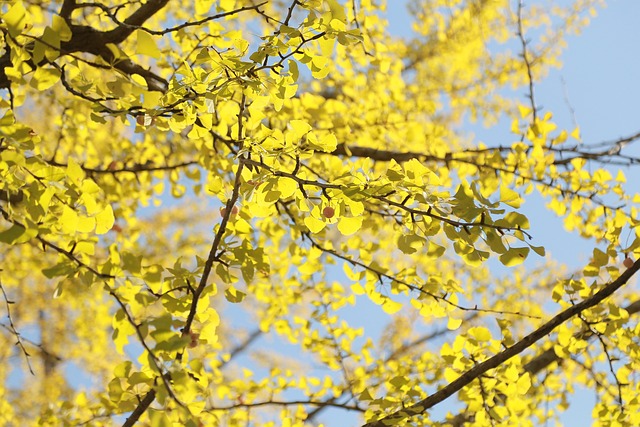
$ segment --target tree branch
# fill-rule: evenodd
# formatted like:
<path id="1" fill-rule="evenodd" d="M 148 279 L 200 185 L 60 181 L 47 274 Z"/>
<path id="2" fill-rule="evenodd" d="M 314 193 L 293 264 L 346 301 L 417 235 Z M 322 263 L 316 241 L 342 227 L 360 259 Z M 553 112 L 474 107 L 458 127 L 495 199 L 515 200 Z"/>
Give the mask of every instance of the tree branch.
<path id="1" fill-rule="evenodd" d="M 578 314 L 589 308 L 594 307 L 622 287 L 640 268 L 640 260 L 638 260 L 617 279 L 603 287 L 599 292 L 577 304 L 572 306 L 558 314 L 546 323 L 510 347 L 468 370 L 455 380 L 433 394 L 412 405 L 394 412 L 378 420 L 367 423 L 362 427 L 386 427 L 422 413 L 448 398 L 490 370 L 499 366 L 511 358 L 519 354 L 535 343 L 549 334 L 557 327 Z"/>
<path id="2" fill-rule="evenodd" d="M 545 369 L 555 362 L 559 362 L 562 358 L 556 354 L 553 347 L 544 351 L 536 356 L 524 365 L 523 370 L 533 376 Z M 455 427 L 460 427 L 466 422 L 471 420 L 473 416 L 464 411 L 446 422 Z M 590 340 L 594 335 L 590 330 L 582 330 L 574 335 L 575 340 Z M 623 308 L 631 315 L 640 312 L 640 299 Z"/>
<path id="3" fill-rule="evenodd" d="M 30 355 L 26 349 L 24 345 L 22 340 L 21 335 L 17 330 L 14 323 L 10 306 L 15 303 L 8 298 L 0 277 L 0 290 L 4 298 L 7 313 L 7 317 L 9 321 L 9 331 L 15 336 L 16 340 L 16 344 L 21 350 L 25 357 L 25 358 L 29 372 L 33 375 L 35 374 L 31 365 L 30 359 Z M 0 273 L 2 270 L 0 268 Z"/>
<path id="4" fill-rule="evenodd" d="M 70 18 L 72 13 L 77 7 L 76 0 L 64 0 L 60 10 L 59 15 L 61 17 L 68 23 L 70 22 Z"/>
<path id="5" fill-rule="evenodd" d="M 149 0 L 127 18 L 124 20 L 123 24 L 112 30 L 105 33 L 105 39 L 109 43 L 119 44 L 128 38 L 131 33 L 164 7 L 167 4 L 169 0 Z"/>
<path id="6" fill-rule="evenodd" d="M 155 399 L 156 393 L 155 389 L 151 389 L 144 397 L 129 417 L 125 421 L 122 425 L 122 427 L 130 427 L 134 426 L 141 416 L 147 409 Z"/>

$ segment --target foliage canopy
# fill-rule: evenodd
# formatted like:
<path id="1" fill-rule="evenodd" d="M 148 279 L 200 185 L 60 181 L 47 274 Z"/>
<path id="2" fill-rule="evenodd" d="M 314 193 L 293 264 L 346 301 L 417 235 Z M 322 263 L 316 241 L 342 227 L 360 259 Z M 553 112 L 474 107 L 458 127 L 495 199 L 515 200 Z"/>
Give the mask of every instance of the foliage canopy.
<path id="1" fill-rule="evenodd" d="M 536 102 L 535 85 L 558 61 L 564 37 L 584 26 L 597 1 L 582 0 L 561 9 L 507 0 L 412 0 L 414 39 L 395 38 L 387 29 L 384 0 L 228 0 L 95 2 L 11 0 L 0 5 L 2 49 L 0 60 L 0 201 L 1 287 L 6 313 L 0 350 L 0 423 L 4 425 L 298 426 L 326 421 L 326 413 L 358 413 L 359 425 L 542 425 L 558 417 L 579 384 L 596 390 L 599 398 L 593 413 L 596 426 L 640 425 L 639 324 L 640 302 L 626 283 L 639 270 L 638 195 L 626 192 L 621 166 L 638 164 L 625 150 L 640 134 L 601 144 L 582 143 L 578 129 L 560 129 Z M 591 240 L 594 257 L 579 271 L 569 272 L 546 256 L 520 207 L 535 192 L 545 198 L 547 208 L 563 219 L 566 229 Z M 511 120 L 512 140 L 484 144 L 468 138 L 463 125 L 470 118 L 491 126 L 505 116 Z M 432 417 L 432 408 L 454 399 L 462 409 L 443 418 Z M 538 256 L 538 267 L 521 263 Z M 495 274 L 500 263 L 509 274 Z"/>

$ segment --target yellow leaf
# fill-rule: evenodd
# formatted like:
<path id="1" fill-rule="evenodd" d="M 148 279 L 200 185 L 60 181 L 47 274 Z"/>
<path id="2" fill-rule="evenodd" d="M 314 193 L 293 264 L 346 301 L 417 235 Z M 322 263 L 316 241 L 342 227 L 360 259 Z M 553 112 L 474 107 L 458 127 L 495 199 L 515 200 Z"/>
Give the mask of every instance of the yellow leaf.
<path id="1" fill-rule="evenodd" d="M 200 339 L 204 340 L 208 344 L 214 344 L 218 341 L 217 328 L 219 324 L 219 318 L 211 318 L 203 327 L 200 332 Z"/>
<path id="2" fill-rule="evenodd" d="M 170 420 L 165 412 L 158 410 L 153 409 L 149 409 L 149 415 L 150 423 L 151 427 L 170 427 L 174 425 Z"/>
<path id="3" fill-rule="evenodd" d="M 280 198 L 285 199 L 292 196 L 295 192 L 298 187 L 297 183 L 294 179 L 287 177 L 280 177 L 278 180 L 278 190 L 281 193 Z"/>
<path id="4" fill-rule="evenodd" d="M 576 140 L 579 141 L 581 141 L 580 129 L 581 128 L 577 127 L 571 132 L 570 136 Z"/>
<path id="5" fill-rule="evenodd" d="M 132 73 L 131 78 L 136 84 L 145 88 L 147 88 L 147 83 L 145 79 L 145 78 L 138 74 L 133 74 Z"/>
<path id="6" fill-rule="evenodd" d="M 529 373 L 524 373 L 517 381 L 516 386 L 517 384 L 517 390 L 519 395 L 523 395 L 527 393 L 531 386 L 531 379 Z"/>
<path id="7" fill-rule="evenodd" d="M 522 202 L 522 200 L 517 192 L 514 191 L 505 185 L 503 183 L 500 187 L 500 201 L 510 206 L 515 208 L 519 208 Z"/>
<path id="8" fill-rule="evenodd" d="M 48 89 L 60 80 L 61 75 L 60 71 L 52 67 L 48 66 L 44 66 L 36 68 L 36 69 L 31 79 L 30 84 L 32 87 L 40 91 Z"/>
<path id="9" fill-rule="evenodd" d="M 330 9 L 332 18 L 340 21 L 346 23 L 347 17 L 346 19 L 346 14 L 343 6 L 336 0 L 325 0 L 328 5 Z"/>
<path id="10" fill-rule="evenodd" d="M 68 25 L 66 21 L 58 15 L 53 15 L 51 28 L 58 34 L 59 40 L 63 41 L 67 41 L 71 40 L 72 34 L 71 30 Z"/>
<path id="11" fill-rule="evenodd" d="M 310 125 L 305 121 L 299 120 L 290 120 L 289 125 L 295 138 L 298 139 L 302 138 L 305 135 L 312 129 Z"/>
<path id="12" fill-rule="evenodd" d="M 156 44 L 154 39 L 152 35 L 142 30 L 136 30 L 137 44 L 136 49 L 136 53 L 142 55 L 148 56 L 157 59 L 161 58 L 161 53 Z"/>
<path id="13" fill-rule="evenodd" d="M 350 235 L 355 233 L 362 227 L 363 217 L 341 217 L 338 223 L 338 230 L 344 235 Z"/>
<path id="14" fill-rule="evenodd" d="M 336 136 L 332 134 L 328 134 L 320 141 L 318 145 L 319 145 L 322 150 L 322 151 L 327 152 L 329 153 L 334 151 L 337 147 L 337 140 Z"/>
<path id="15" fill-rule="evenodd" d="M 21 1 L 17 1 L 9 10 L 9 11 L 2 16 L 2 20 L 6 23 L 10 34 L 14 38 L 20 34 L 28 23 L 28 19 L 27 12 L 23 5 Z"/>
<path id="16" fill-rule="evenodd" d="M 532 111 L 531 108 L 527 107 L 523 105 L 519 104 L 518 106 L 518 110 L 520 114 L 521 118 L 525 119 L 526 118 L 530 115 Z"/>
<path id="17" fill-rule="evenodd" d="M 68 206 L 63 204 L 63 210 L 62 214 L 59 219 L 61 227 L 61 231 L 66 234 L 73 234 L 77 231 L 78 217 L 77 212 Z"/>
<path id="18" fill-rule="evenodd" d="M 104 234 L 108 232 L 112 228 L 115 221 L 113 211 L 111 205 L 107 205 L 104 210 L 99 213 L 95 216 L 96 221 L 96 225 L 95 234 Z"/>
<path id="19" fill-rule="evenodd" d="M 218 7 L 223 11 L 230 11 L 234 9 L 235 7 L 235 0 L 219 0 L 219 5 Z"/>
<path id="20" fill-rule="evenodd" d="M 149 91 L 144 93 L 144 98 L 142 106 L 147 109 L 151 109 L 159 106 L 161 97 L 164 95 L 160 92 L 156 91 Z M 146 81 L 145 84 L 146 87 Z"/>
<path id="21" fill-rule="evenodd" d="M 210 0 L 196 0 L 195 3 L 195 11 L 197 16 L 202 16 L 208 13 L 214 1 Z"/>
<path id="22" fill-rule="evenodd" d="M 304 220 L 304 222 L 308 229 L 313 233 L 317 233 L 321 231 L 326 225 L 326 223 L 315 218 L 310 216 L 307 216 Z"/>
<path id="23" fill-rule="evenodd" d="M 450 330 L 456 330 L 460 327 L 462 323 L 462 319 L 449 318 L 448 320 L 447 327 Z"/>
<path id="24" fill-rule="evenodd" d="M 70 158 L 67 163 L 66 172 L 67 177 L 74 183 L 78 185 L 82 186 L 82 181 L 85 177 L 85 173 L 80 166 L 74 159 Z"/>
<path id="25" fill-rule="evenodd" d="M 499 259 L 505 266 L 509 267 L 521 264 L 526 258 L 530 250 L 527 246 L 523 248 L 511 248 L 504 254 L 500 255 Z"/>
<path id="26" fill-rule="evenodd" d="M 403 308 L 403 304 L 392 300 L 390 299 L 386 299 L 382 305 L 383 310 L 387 313 L 390 314 L 394 314 L 401 310 Z"/>
<path id="27" fill-rule="evenodd" d="M 95 228 L 95 224 L 96 222 L 95 218 L 89 217 L 79 216 L 78 218 L 77 227 L 77 231 L 80 232 L 91 232 Z"/>
<path id="28" fill-rule="evenodd" d="M 469 328 L 468 335 L 477 340 L 482 342 L 489 341 L 491 338 L 491 334 L 489 330 L 485 327 L 474 327 L 470 329 Z"/>

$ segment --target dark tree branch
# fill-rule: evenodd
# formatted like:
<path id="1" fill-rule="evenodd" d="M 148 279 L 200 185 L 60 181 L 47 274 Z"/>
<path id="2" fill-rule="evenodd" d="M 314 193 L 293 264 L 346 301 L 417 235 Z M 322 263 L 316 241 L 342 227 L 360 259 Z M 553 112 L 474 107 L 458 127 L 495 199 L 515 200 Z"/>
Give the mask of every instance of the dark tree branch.
<path id="1" fill-rule="evenodd" d="M 397 359 L 397 358 L 411 350 L 429 341 L 449 333 L 454 332 L 446 327 L 424 335 L 407 344 L 404 344 L 395 350 L 384 359 L 384 364 Z M 315 408 L 307 414 L 306 422 L 310 422 L 331 406 L 326 405 Z M 348 389 L 345 385 L 338 396 L 333 396 L 325 400 L 327 403 L 331 403 L 335 402 L 347 393 Z M 471 322 L 475 318 L 479 316 L 479 312 L 476 312 L 464 319 L 463 323 Z M 367 369 L 367 374 L 373 371 L 373 366 Z"/>
<path id="2" fill-rule="evenodd" d="M 139 419 L 153 402 L 155 400 L 156 394 L 155 389 L 151 389 L 144 397 L 129 417 L 125 421 L 122 425 L 122 427 L 130 427 L 134 426 Z"/>
<path id="3" fill-rule="evenodd" d="M 61 17 L 68 23 L 70 23 L 70 20 L 72 12 L 77 8 L 76 0 L 64 0 L 60 10 L 59 15 Z"/>
<path id="4" fill-rule="evenodd" d="M 391 413 L 377 420 L 367 423 L 362 427 L 387 427 L 411 417 L 419 415 L 455 394 L 464 387 L 468 385 L 490 370 L 498 367 L 511 358 L 519 354 L 549 334 L 557 327 L 561 325 L 571 318 L 581 313 L 585 310 L 595 306 L 624 286 L 628 281 L 640 268 L 640 259 L 615 280 L 604 286 L 599 292 L 575 305 L 561 312 L 546 323 L 522 339 L 512 346 L 477 365 L 465 372 L 458 378 L 433 394 L 412 405 Z"/>
<path id="5" fill-rule="evenodd" d="M 208 412 L 228 410 L 239 409 L 244 409 L 263 406 L 283 406 L 285 407 L 295 405 L 304 405 L 317 406 L 322 408 L 329 407 L 333 407 L 353 411 L 364 412 L 364 410 L 357 406 L 344 403 L 338 403 L 330 401 L 297 400 L 287 401 L 271 400 L 262 401 L 249 403 L 239 403 L 226 406 L 214 407 L 207 410 Z"/>
<path id="6" fill-rule="evenodd" d="M 167 4 L 169 0 L 149 0 L 127 18 L 125 20 L 122 25 L 105 33 L 105 40 L 109 43 L 119 44 L 128 38 L 133 32 L 136 29 L 158 12 Z"/>
<path id="7" fill-rule="evenodd" d="M 523 371 L 533 376 L 546 369 L 555 362 L 559 362 L 563 359 L 559 356 L 558 356 L 552 347 L 551 347 L 536 356 L 523 366 Z M 473 415 L 466 412 L 463 412 L 446 422 L 455 427 L 461 427 L 464 423 L 469 421 L 472 419 Z M 594 337 L 594 333 L 592 331 L 585 329 L 575 334 L 574 337 L 577 340 L 584 340 L 588 341 Z M 623 308 L 629 313 L 627 314 L 632 315 L 640 312 L 640 299 Z"/>

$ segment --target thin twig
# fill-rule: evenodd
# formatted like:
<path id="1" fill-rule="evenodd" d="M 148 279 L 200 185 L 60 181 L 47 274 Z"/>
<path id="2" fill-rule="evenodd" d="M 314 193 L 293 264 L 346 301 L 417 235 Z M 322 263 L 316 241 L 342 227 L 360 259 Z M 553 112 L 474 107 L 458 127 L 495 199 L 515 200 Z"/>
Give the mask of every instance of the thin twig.
<path id="1" fill-rule="evenodd" d="M 9 321 L 9 325 L 11 333 L 15 336 L 16 340 L 16 345 L 18 345 L 25 357 L 26 362 L 30 373 L 35 376 L 33 369 L 30 362 L 30 355 L 24 345 L 22 341 L 21 334 L 17 330 L 15 326 L 11 312 L 10 306 L 16 302 L 9 299 L 6 292 L 4 287 L 2 284 L 2 280 L 0 275 L 0 291 L 2 292 L 4 299 L 7 313 L 7 317 Z M 0 269 L 0 273 L 4 270 Z"/>
<path id="2" fill-rule="evenodd" d="M 406 419 L 423 413 L 453 395 L 488 371 L 498 367 L 508 360 L 517 355 L 548 335 L 556 328 L 575 316 L 590 308 L 595 306 L 613 294 L 628 282 L 631 277 L 640 269 L 640 260 L 636 260 L 634 264 L 623 273 L 615 280 L 604 286 L 597 293 L 575 305 L 570 307 L 559 313 L 547 322 L 511 346 L 461 374 L 458 378 L 428 397 L 412 405 L 393 412 L 375 421 L 367 423 L 362 427 L 385 427 L 399 422 Z"/>

